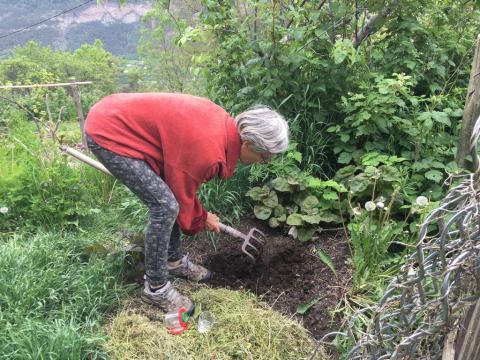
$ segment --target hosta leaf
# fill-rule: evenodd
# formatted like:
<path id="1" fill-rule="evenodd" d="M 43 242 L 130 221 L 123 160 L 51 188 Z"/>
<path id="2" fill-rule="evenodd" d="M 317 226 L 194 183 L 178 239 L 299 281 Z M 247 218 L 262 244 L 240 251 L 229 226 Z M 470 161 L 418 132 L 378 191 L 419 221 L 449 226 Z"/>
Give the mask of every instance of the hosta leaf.
<path id="1" fill-rule="evenodd" d="M 324 194 L 323 192 L 322 197 L 326 200 L 337 200 L 338 198 L 338 196 L 336 192 L 332 191 L 324 191 Z"/>
<path id="2" fill-rule="evenodd" d="M 285 208 L 288 214 L 294 214 L 298 212 L 299 208 L 297 205 L 293 204 L 291 205 L 286 205 Z"/>
<path id="3" fill-rule="evenodd" d="M 357 167 L 353 165 L 349 165 L 338 170 L 335 175 L 335 178 L 339 180 L 343 180 L 352 177 L 357 169 Z"/>
<path id="4" fill-rule="evenodd" d="M 277 218 L 278 221 L 281 222 L 285 222 L 287 218 L 287 216 L 288 215 L 285 214 L 281 215 L 278 217 Z"/>
<path id="5" fill-rule="evenodd" d="M 361 193 L 367 189 L 369 185 L 369 181 L 365 177 L 363 174 L 360 174 L 351 179 L 349 183 L 350 183 L 350 191 L 355 194 L 357 193 Z"/>
<path id="6" fill-rule="evenodd" d="M 301 315 L 303 315 L 314 305 L 320 300 L 319 298 L 315 298 L 307 303 L 299 304 L 297 307 L 296 312 Z"/>
<path id="7" fill-rule="evenodd" d="M 431 180 L 437 183 L 441 182 L 443 178 L 443 174 L 440 171 L 436 170 L 431 170 L 427 172 L 424 175 L 427 179 Z"/>
<path id="8" fill-rule="evenodd" d="M 281 205 L 277 205 L 274 209 L 274 215 L 275 217 L 279 217 L 286 214 L 286 208 Z"/>
<path id="9" fill-rule="evenodd" d="M 267 220 L 270 216 L 272 213 L 272 208 L 262 205 L 255 205 L 254 208 L 254 213 L 257 218 L 261 220 Z"/>
<path id="10" fill-rule="evenodd" d="M 341 220 L 340 216 L 332 213 L 328 213 L 326 214 L 324 213 L 320 215 L 320 221 L 322 222 L 331 223 L 329 222 L 340 223 L 341 221 Z"/>
<path id="11" fill-rule="evenodd" d="M 265 190 L 259 187 L 252 187 L 246 194 L 246 196 L 249 196 L 252 200 L 257 201 L 261 201 L 262 197 L 263 197 L 266 195 Z"/>
<path id="12" fill-rule="evenodd" d="M 321 216 L 318 214 L 314 215 L 302 215 L 302 219 L 306 222 L 310 224 L 319 224 L 321 220 Z"/>
<path id="13" fill-rule="evenodd" d="M 329 267 L 330 270 L 334 273 L 335 277 L 338 277 L 338 275 L 335 268 L 332 260 L 330 256 L 325 252 L 322 249 L 318 248 L 316 252 L 322 262 Z"/>
<path id="14" fill-rule="evenodd" d="M 379 168 L 381 172 L 381 178 L 383 181 L 392 182 L 398 182 L 400 178 L 400 176 L 399 172 L 395 167 L 387 165 L 384 165 Z"/>
<path id="15" fill-rule="evenodd" d="M 278 220 L 276 218 L 272 217 L 269 220 L 269 226 L 272 228 L 277 228 L 280 224 Z"/>
<path id="16" fill-rule="evenodd" d="M 303 224 L 302 214 L 295 213 L 288 216 L 286 221 L 288 225 L 290 225 L 299 226 Z"/>
<path id="17" fill-rule="evenodd" d="M 286 178 L 278 177 L 271 182 L 274 189 L 281 192 L 289 192 L 290 190 L 290 186 Z"/>
<path id="18" fill-rule="evenodd" d="M 300 227 L 302 228 L 297 228 L 298 239 L 303 242 L 305 242 L 311 240 L 314 233 L 315 233 L 316 229 L 317 228 L 311 227 Z"/>
<path id="19" fill-rule="evenodd" d="M 275 191 L 272 190 L 268 195 L 269 196 L 263 199 L 263 204 L 271 208 L 273 208 L 277 206 L 278 204 L 278 197 Z"/>
<path id="20" fill-rule="evenodd" d="M 291 178 L 288 178 L 287 182 L 289 183 L 287 184 L 294 185 L 299 185 L 300 183 L 300 179 L 294 177 L 289 177 Z"/>
<path id="21" fill-rule="evenodd" d="M 373 166 L 366 166 L 365 171 L 364 170 L 365 175 L 372 179 L 379 179 L 381 175 L 381 173 L 379 169 Z"/>
<path id="22" fill-rule="evenodd" d="M 301 200 L 300 204 L 299 204 L 302 209 L 307 210 L 312 209 L 318 206 L 319 205 L 319 201 L 317 197 L 313 195 L 308 195 L 302 200 Z"/>

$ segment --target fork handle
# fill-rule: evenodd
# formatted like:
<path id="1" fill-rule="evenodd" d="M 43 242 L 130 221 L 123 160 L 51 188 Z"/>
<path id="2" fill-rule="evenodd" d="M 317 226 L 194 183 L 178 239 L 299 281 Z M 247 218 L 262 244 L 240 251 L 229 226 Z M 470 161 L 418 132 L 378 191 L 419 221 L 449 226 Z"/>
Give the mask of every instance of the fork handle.
<path id="1" fill-rule="evenodd" d="M 237 238 L 243 239 L 245 236 L 244 234 L 237 230 L 229 226 L 222 223 L 219 224 L 221 231 L 222 231 L 227 234 Z"/>

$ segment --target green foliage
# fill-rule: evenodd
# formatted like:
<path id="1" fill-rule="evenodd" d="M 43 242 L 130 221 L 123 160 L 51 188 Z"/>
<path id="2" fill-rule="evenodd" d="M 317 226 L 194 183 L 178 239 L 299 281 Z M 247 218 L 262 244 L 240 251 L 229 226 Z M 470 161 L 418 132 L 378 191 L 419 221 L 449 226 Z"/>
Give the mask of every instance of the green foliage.
<path id="1" fill-rule="evenodd" d="M 321 299 L 317 298 L 316 299 L 312 299 L 312 300 L 306 303 L 300 304 L 297 307 L 296 312 L 301 315 L 303 315 L 307 313 L 309 309 L 317 303 Z"/>
<path id="2" fill-rule="evenodd" d="M 334 213 L 339 213 L 339 193 L 347 191 L 342 185 L 332 180 L 324 181 L 303 172 L 295 165 L 295 161 L 302 161 L 296 156 L 297 152 L 292 151 L 266 165 L 267 169 L 264 169 L 266 178 L 274 177 L 266 185 L 253 187 L 245 194 L 254 201 L 254 214 L 259 219 L 267 221 L 270 227 L 274 228 L 290 226 L 290 234 L 302 241 L 309 241 L 321 223 L 341 223 L 341 216 Z"/>
<path id="3" fill-rule="evenodd" d="M 19 84 L 24 85 L 48 83 L 61 83 L 75 81 L 93 81 L 93 84 L 81 88 L 83 110 L 86 114 L 91 106 L 102 97 L 115 91 L 117 87 L 118 66 L 116 58 L 111 54 L 105 51 L 101 42 L 97 41 L 92 45 L 83 45 L 73 52 L 55 51 L 48 47 L 43 47 L 36 43 L 30 42 L 23 47 L 16 47 L 10 56 L 0 61 L 0 84 L 5 85 Z M 68 88 L 63 87 L 59 88 L 38 88 L 22 90 L 6 90 L 2 95 L 15 101 L 27 108 L 34 114 L 41 118 L 46 118 L 45 96 L 48 92 L 53 119 L 57 119 L 61 108 L 63 107 L 63 119 L 76 119 L 76 110 Z M 16 105 L 0 99 L 1 108 L 0 113 L 7 111 Z"/>
<path id="4" fill-rule="evenodd" d="M 214 179 L 202 185 L 198 195 L 200 200 L 205 208 L 209 211 L 218 215 L 222 222 L 238 221 L 246 206 L 246 202 L 244 197 L 244 193 L 248 183 L 248 168 L 239 166 L 236 171 L 233 177 L 227 181 L 223 181 L 219 179 Z"/>
<path id="5" fill-rule="evenodd" d="M 77 163 L 58 153 L 58 149 L 51 145 L 41 144 L 31 124 L 26 124 L 11 131 L 10 136 L 3 140 L 4 145 L 0 149 L 0 171 L 3 175 L 0 179 L 0 207 L 6 207 L 9 211 L 0 216 L 0 230 L 9 230 L 25 226 L 52 226 L 73 225 L 78 226 L 79 220 L 88 215 L 100 212 L 99 207 L 103 205 L 102 202 L 108 195 L 110 183 L 105 178 L 99 177 L 93 169 L 86 169 L 83 173 Z"/>
<path id="6" fill-rule="evenodd" d="M 163 1 L 157 1 L 152 9 L 143 17 L 142 22 L 141 38 L 138 51 L 142 61 L 141 67 L 136 69 L 141 73 L 139 83 L 140 88 L 146 90 L 168 91 L 173 92 L 184 92 L 196 95 L 203 95 L 203 84 L 193 66 L 192 58 L 206 51 L 203 46 L 193 46 L 180 40 L 180 35 L 196 24 L 195 16 L 197 1 L 190 1 L 182 2 L 181 9 L 169 8 L 169 2 Z M 176 47 L 177 42 L 182 45 Z"/>
<path id="7" fill-rule="evenodd" d="M 316 253 L 322 262 L 329 267 L 329 268 L 333 273 L 336 276 L 334 277 L 338 277 L 338 274 L 331 258 L 325 251 L 320 248 L 318 248 L 317 250 L 316 248 Z"/>

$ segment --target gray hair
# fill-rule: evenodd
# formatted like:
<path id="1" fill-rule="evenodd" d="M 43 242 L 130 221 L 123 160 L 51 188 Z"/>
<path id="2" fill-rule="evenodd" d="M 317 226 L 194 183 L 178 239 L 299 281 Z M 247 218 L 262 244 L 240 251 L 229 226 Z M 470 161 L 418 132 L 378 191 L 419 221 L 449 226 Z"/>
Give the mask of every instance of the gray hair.
<path id="1" fill-rule="evenodd" d="M 258 105 L 239 114 L 234 118 L 242 141 L 249 141 L 256 148 L 261 151 L 266 151 L 273 154 L 285 152 L 287 149 L 289 141 L 289 130 L 288 125 L 283 116 L 268 107 L 262 105 Z"/>

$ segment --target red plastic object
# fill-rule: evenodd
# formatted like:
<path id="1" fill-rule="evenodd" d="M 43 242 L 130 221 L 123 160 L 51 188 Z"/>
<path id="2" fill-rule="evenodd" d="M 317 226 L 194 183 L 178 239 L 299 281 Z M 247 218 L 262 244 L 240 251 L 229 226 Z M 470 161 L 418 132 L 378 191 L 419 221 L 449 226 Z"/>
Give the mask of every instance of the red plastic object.
<path id="1" fill-rule="evenodd" d="M 187 310 L 183 307 L 181 307 L 178 312 L 178 320 L 179 326 L 170 328 L 168 330 L 169 333 L 175 335 L 181 334 L 184 331 L 188 329 L 188 323 L 183 320 L 184 313 L 186 315 L 187 321 L 188 319 L 188 314 L 186 314 Z"/>

